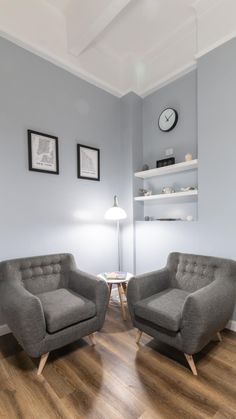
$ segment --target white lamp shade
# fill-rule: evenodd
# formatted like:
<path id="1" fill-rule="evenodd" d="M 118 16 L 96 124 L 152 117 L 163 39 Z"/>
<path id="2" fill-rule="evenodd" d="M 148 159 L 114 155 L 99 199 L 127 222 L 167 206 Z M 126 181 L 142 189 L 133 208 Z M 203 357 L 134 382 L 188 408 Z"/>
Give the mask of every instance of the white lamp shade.
<path id="1" fill-rule="evenodd" d="M 114 220 L 116 221 L 127 218 L 127 215 L 125 211 L 120 206 L 119 208 L 117 198 L 115 195 L 114 200 L 114 206 L 108 209 L 105 214 L 104 218 L 108 220 Z"/>
<path id="2" fill-rule="evenodd" d="M 106 211 L 105 215 L 105 219 L 110 220 L 118 220 L 125 219 L 127 216 L 126 212 L 121 208 L 119 207 L 112 207 Z"/>

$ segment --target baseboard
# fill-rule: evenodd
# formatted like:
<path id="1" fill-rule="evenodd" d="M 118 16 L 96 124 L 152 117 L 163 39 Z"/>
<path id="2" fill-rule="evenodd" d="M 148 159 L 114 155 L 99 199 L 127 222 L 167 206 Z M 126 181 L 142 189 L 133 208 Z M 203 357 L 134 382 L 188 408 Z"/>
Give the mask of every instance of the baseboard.
<path id="1" fill-rule="evenodd" d="M 232 321 L 229 321 L 226 327 L 228 329 L 232 331 L 236 332 L 236 321 L 234 320 L 230 320 Z"/>
<path id="2" fill-rule="evenodd" d="M 1 336 L 11 333 L 11 331 L 7 325 L 6 324 L 4 325 L 0 325 L 0 336 Z"/>

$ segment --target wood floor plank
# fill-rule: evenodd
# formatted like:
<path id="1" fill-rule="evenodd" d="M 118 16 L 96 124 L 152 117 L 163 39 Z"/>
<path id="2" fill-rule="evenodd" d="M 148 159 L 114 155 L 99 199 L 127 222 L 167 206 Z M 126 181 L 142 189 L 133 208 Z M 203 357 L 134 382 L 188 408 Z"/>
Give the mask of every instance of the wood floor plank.
<path id="1" fill-rule="evenodd" d="M 66 409 L 58 403 L 59 400 L 43 376 L 37 376 L 37 371 L 31 359 L 24 352 L 20 352 L 14 358 L 13 356 L 6 358 L 1 361 L 3 367 L 8 374 L 9 378 L 9 383 L 11 387 L 14 387 L 14 399 L 15 403 L 19 408 L 22 413 L 22 417 L 28 419 L 32 418 L 37 419 L 45 418 L 46 419 L 64 419 L 71 418 Z"/>
<path id="2" fill-rule="evenodd" d="M 112 302 L 108 310 L 103 330 L 96 335 L 96 346 L 88 345 L 88 339 L 80 340 L 59 350 L 52 352 L 41 376 L 36 375 L 37 360 L 32 360 L 21 348 L 11 334 L 0 337 L 0 419 L 111 419 L 236 419 L 236 334 L 230 331 L 222 331 L 223 342 L 212 342 L 195 357 L 199 377 L 193 377 L 184 358 L 183 354 L 156 341 L 146 334 L 142 335 L 141 343 L 138 347 L 135 342 L 136 330 L 132 327 L 129 318 L 126 322 L 122 321 L 119 305 Z"/>

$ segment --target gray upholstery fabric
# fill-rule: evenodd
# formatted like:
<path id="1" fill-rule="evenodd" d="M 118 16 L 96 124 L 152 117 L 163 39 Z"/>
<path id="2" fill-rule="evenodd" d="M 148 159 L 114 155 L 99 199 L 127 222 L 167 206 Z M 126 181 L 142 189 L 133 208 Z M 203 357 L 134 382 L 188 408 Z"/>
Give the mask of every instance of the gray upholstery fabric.
<path id="1" fill-rule="evenodd" d="M 72 254 L 60 254 L 4 261 L 0 263 L 0 303 L 3 314 L 11 330 L 21 345 L 30 356 L 37 357 L 44 353 L 60 347 L 101 329 L 103 325 L 109 297 L 108 287 L 105 280 L 99 279 L 91 275 L 75 270 L 76 266 Z M 54 303 L 54 310 L 49 313 L 49 308 L 47 293 L 54 295 L 52 299 L 54 302 L 59 301 L 57 308 Z M 80 315 L 75 321 L 75 300 L 77 295 Z M 48 332 L 66 324 L 65 328 L 52 334 Z M 63 295 L 62 288 L 68 291 L 63 302 Z M 69 317 L 72 322 L 77 321 L 76 324 L 68 325 Z M 48 325 L 49 320 L 54 322 L 51 329 Z M 89 301 L 85 308 L 82 301 Z M 62 317 L 59 321 L 59 307 Z M 73 295 L 73 307 L 67 305 L 72 302 Z M 93 315 L 89 320 L 85 320 L 85 310 L 87 319 Z M 50 293 L 58 289 L 59 293 Z M 48 324 L 46 325 L 45 314 L 47 318 Z M 48 313 L 44 313 L 44 307 Z M 70 303 L 68 301 L 70 295 Z"/>
<path id="2" fill-rule="evenodd" d="M 170 283 L 169 273 L 168 269 L 163 269 L 158 271 L 152 272 L 145 274 L 139 275 L 130 279 L 127 290 L 127 300 L 131 303 L 129 307 L 132 321 L 134 321 L 134 312 L 133 307 L 135 303 L 141 300 L 160 292 L 169 287 Z"/>
<path id="3" fill-rule="evenodd" d="M 11 278 L 15 280 L 19 280 L 22 284 L 30 293 L 35 295 L 41 293 L 54 290 L 62 287 L 66 288 L 68 284 L 68 272 L 76 268 L 75 262 L 73 256 L 68 254 L 58 254 L 54 255 L 51 255 L 11 260 L 4 261 L 2 268 L 4 278 Z"/>
<path id="4" fill-rule="evenodd" d="M 163 328 L 176 332 L 180 329 L 181 320 L 183 308 L 188 292 L 180 289 L 169 288 L 165 290 L 152 296 L 140 301 L 134 305 L 134 311 L 137 316 L 147 320 Z"/>
<path id="5" fill-rule="evenodd" d="M 211 257 L 177 253 L 171 253 L 168 258 L 167 265 L 164 269 L 132 278 L 128 284 L 127 297 L 129 309 L 134 326 L 156 338 L 188 354 L 193 354 L 201 350 L 212 338 L 216 333 L 224 328 L 232 315 L 235 302 L 236 284 L 236 261 Z M 167 288 L 177 289 L 186 292 L 186 297 L 181 307 L 180 320 L 176 311 L 176 324 L 173 320 L 174 312 L 177 304 L 173 293 L 173 308 L 170 301 L 162 300 L 166 293 Z M 158 305 L 156 297 L 161 292 L 161 309 L 157 316 Z M 143 303 L 145 299 L 153 303 L 144 311 Z M 177 320 L 179 325 L 177 330 Z"/>
<path id="6" fill-rule="evenodd" d="M 188 291 L 193 292 L 199 289 L 208 285 L 215 280 L 218 272 L 221 271 L 225 271 L 226 274 L 231 261 L 224 259 L 212 257 L 195 255 L 190 254 L 170 253 L 167 263 L 168 268 L 171 274 L 171 286 L 175 288 L 179 288 Z"/>
<path id="7" fill-rule="evenodd" d="M 231 318 L 233 312 L 235 300 L 235 276 L 226 278 L 222 277 L 217 279 L 209 285 L 193 293 L 189 294 L 184 304 L 181 326 L 181 332 L 183 339 L 183 348 L 186 349 L 187 353 L 195 353 L 202 349 L 217 332 L 223 329 Z"/>
<path id="8" fill-rule="evenodd" d="M 84 297 L 80 296 L 71 290 L 61 288 L 56 290 L 37 295 L 42 304 L 46 322 L 46 328 L 49 333 L 53 333 L 67 327 L 79 322 L 86 320 L 96 315 L 96 307 L 94 303 Z"/>
<path id="9" fill-rule="evenodd" d="M 104 312 L 104 307 L 107 308 L 108 302 L 108 287 L 106 281 L 102 279 L 89 274 L 79 270 L 71 270 L 69 277 L 68 288 L 72 290 L 78 294 L 85 297 L 94 302 L 99 312 L 103 313 L 103 317 L 100 318 L 101 326 L 102 327 L 105 318 L 105 314 L 106 310 Z"/>
<path id="10" fill-rule="evenodd" d="M 100 317 L 96 316 L 88 319 L 52 334 L 46 334 L 45 338 L 42 342 L 42 347 L 41 345 L 40 354 L 38 351 L 39 347 L 35 347 L 35 352 L 30 354 L 33 357 L 38 357 L 42 353 L 51 352 L 51 351 L 64 346 L 100 330 Z"/>
<path id="11" fill-rule="evenodd" d="M 10 280 L 8 281 L 2 280 L 0 283 L 0 295 L 1 309 L 9 327 L 19 342 L 30 355 L 35 346 L 40 347 L 41 343 L 46 335 L 46 324 L 42 306 L 40 300 L 35 296 L 31 294 L 23 287 L 19 281 Z"/>

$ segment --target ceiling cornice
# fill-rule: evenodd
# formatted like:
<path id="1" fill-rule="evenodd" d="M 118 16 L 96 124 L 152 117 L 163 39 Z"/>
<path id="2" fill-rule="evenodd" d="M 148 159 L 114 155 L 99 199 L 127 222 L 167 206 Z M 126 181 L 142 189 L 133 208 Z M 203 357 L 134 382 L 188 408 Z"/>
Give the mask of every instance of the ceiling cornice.
<path id="1" fill-rule="evenodd" d="M 234 32 L 228 35 L 223 37 L 216 42 L 211 45 L 208 47 L 202 50 L 196 54 L 195 55 L 196 60 L 207 54 L 221 46 L 233 39 L 236 38 L 236 31 L 234 31 Z"/>
<path id="2" fill-rule="evenodd" d="M 198 62 L 194 61 L 187 64 L 187 65 L 183 67 L 178 69 L 174 72 L 167 74 L 166 77 L 159 81 L 158 83 L 154 84 L 148 88 L 145 92 L 138 94 L 143 98 L 144 98 L 158 90 L 175 81 L 187 74 L 197 69 L 197 63 Z"/>
<path id="3" fill-rule="evenodd" d="M 72 65 L 65 62 L 56 56 L 51 53 L 47 53 L 44 51 L 37 48 L 29 43 L 19 39 L 19 38 L 9 34 L 4 31 L 0 30 L 0 36 L 5 39 L 32 53 L 49 62 L 57 66 L 58 67 L 63 69 L 76 76 L 89 83 L 94 85 L 117 97 L 122 97 L 125 93 L 115 88 L 111 85 L 96 77 L 88 72 L 82 70 L 72 66 Z"/>
<path id="4" fill-rule="evenodd" d="M 94 85 L 99 88 L 119 98 L 120 98 L 132 92 L 141 97 L 144 98 L 156 91 L 189 73 L 197 68 L 197 60 L 229 41 L 236 38 L 236 32 L 233 33 L 223 38 L 208 48 L 199 52 L 200 53 L 195 54 L 195 61 L 190 62 L 183 67 L 178 69 L 174 72 L 167 74 L 164 78 L 150 86 L 142 92 L 138 91 L 138 89 L 130 89 L 118 90 L 108 83 L 105 82 L 86 72 L 80 71 L 76 68 L 73 69 L 71 66 L 56 57 L 54 57 L 50 54 L 45 53 L 45 51 L 41 51 L 28 43 L 24 42 L 13 36 L 0 30 L 0 36 L 9 41 L 15 44 L 36 55 L 45 60 L 50 62 L 87 82 Z"/>

